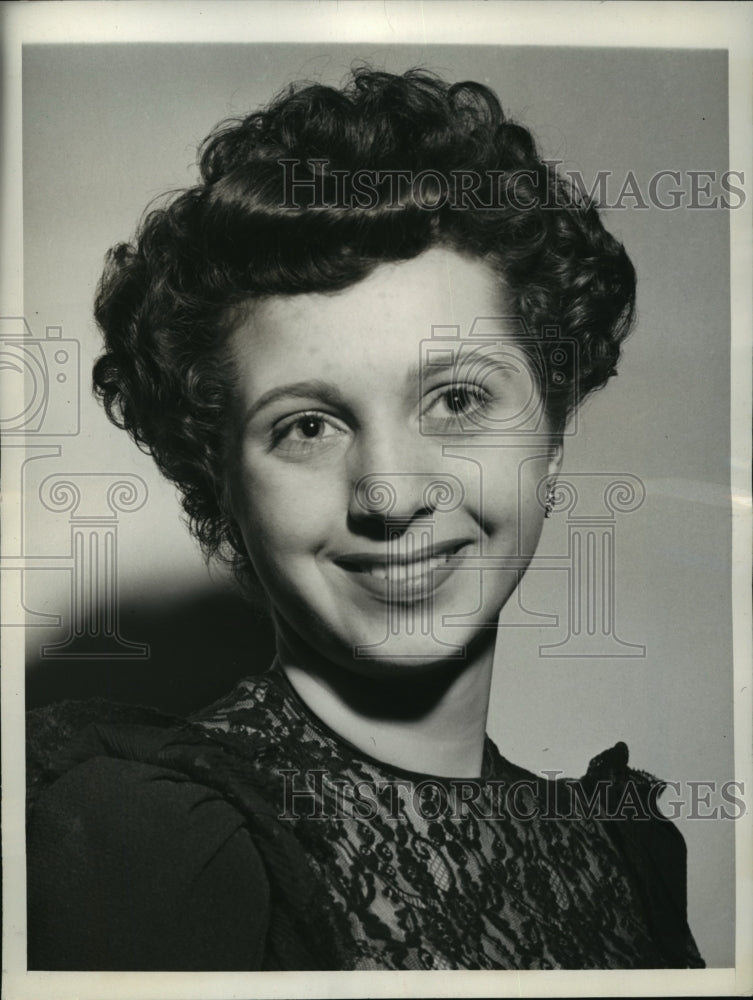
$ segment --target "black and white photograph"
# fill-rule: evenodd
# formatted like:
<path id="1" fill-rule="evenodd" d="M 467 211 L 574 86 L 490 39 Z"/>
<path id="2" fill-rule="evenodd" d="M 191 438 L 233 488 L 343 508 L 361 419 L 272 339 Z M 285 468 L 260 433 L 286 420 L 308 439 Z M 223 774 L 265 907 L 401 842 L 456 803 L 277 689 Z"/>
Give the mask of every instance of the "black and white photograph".
<path id="1" fill-rule="evenodd" d="M 753 987 L 751 908 L 751 227 L 753 7 L 750 3 L 240 2 L 4 4 L 0 428 L 2 432 L 3 976 L 7 998 L 748 995 Z"/>

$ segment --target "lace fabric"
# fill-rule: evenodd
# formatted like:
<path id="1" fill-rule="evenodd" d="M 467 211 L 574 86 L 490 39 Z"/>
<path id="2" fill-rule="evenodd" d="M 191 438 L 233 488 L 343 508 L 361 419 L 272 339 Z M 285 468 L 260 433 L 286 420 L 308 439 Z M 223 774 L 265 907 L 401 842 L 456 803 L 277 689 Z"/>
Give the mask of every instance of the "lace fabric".
<path id="1" fill-rule="evenodd" d="M 482 776 L 474 783 L 401 771 L 368 757 L 331 732 L 300 700 L 277 665 L 263 675 L 242 681 L 230 695 L 191 720 L 210 732 L 221 732 L 250 763 L 257 782 L 303 847 L 328 903 L 327 914 L 339 968 L 358 970 L 651 968 L 667 964 L 654 942 L 625 862 L 604 824 L 586 816 L 561 817 L 550 812 L 552 787 L 505 760 L 487 737 Z"/>

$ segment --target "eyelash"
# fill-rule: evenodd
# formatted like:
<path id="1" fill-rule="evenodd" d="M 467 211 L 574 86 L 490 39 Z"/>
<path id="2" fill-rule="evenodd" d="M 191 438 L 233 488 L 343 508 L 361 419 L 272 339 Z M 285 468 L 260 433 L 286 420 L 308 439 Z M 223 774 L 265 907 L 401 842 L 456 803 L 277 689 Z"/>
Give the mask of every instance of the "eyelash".
<path id="1" fill-rule="evenodd" d="M 474 414 L 483 412 L 491 403 L 493 398 L 486 388 L 472 383 L 454 383 L 447 386 L 440 387 L 429 407 L 424 411 L 423 420 L 428 420 L 441 431 L 445 431 L 453 427 L 463 428 L 463 418 L 472 420 Z M 470 408 L 461 410 L 453 410 L 449 400 L 453 397 L 465 396 L 467 401 L 473 404 Z M 447 408 L 453 411 L 444 417 L 430 415 L 431 411 L 439 400 L 444 400 Z"/>
<path id="2" fill-rule="evenodd" d="M 321 445 L 323 439 L 319 434 L 307 440 L 300 440 L 293 442 L 289 440 L 292 432 L 296 427 L 300 427 L 306 420 L 316 421 L 321 425 L 328 425 L 335 430 L 340 430 L 331 415 L 315 410 L 300 412 L 281 421 L 273 427 L 271 437 L 271 450 L 278 449 L 287 441 L 289 450 L 295 450 L 301 452 L 307 452 Z"/>
<path id="3" fill-rule="evenodd" d="M 434 390 L 428 406 L 422 414 L 422 420 L 431 422 L 432 429 L 443 432 L 456 428 L 463 429 L 463 419 L 472 420 L 474 414 L 480 413 L 492 403 L 492 396 L 484 387 L 470 383 L 453 383 Z M 270 450 L 286 450 L 306 454 L 322 446 L 329 436 L 318 434 L 308 439 L 291 440 L 291 434 L 297 427 L 301 427 L 307 420 L 318 422 L 320 426 L 332 428 L 336 432 L 344 432 L 332 415 L 321 411 L 309 410 L 300 412 L 282 420 L 272 428 Z M 442 399 L 450 412 L 442 416 L 434 416 L 431 412 Z M 454 397 L 473 405 L 454 410 L 450 400 Z"/>

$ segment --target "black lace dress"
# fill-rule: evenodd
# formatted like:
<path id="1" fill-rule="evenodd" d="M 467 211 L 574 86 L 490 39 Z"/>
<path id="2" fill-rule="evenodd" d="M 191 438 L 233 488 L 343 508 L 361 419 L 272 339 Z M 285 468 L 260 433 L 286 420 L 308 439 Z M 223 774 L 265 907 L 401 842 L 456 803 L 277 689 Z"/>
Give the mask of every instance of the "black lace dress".
<path id="1" fill-rule="evenodd" d="M 648 808 L 658 781 L 628 768 L 624 743 L 596 759 L 580 782 L 547 781 L 508 763 L 487 738 L 482 775 L 475 781 L 435 777 L 391 768 L 351 747 L 309 712 L 276 666 L 262 676 L 242 681 L 230 695 L 180 727 L 163 720 L 98 723 L 61 753 L 37 754 L 38 801 L 29 826 L 30 968 L 320 968 L 350 970 L 620 969 L 703 966 L 685 920 L 685 845 L 675 827 Z M 78 945 L 75 933 L 60 928 L 67 909 L 97 927 L 101 944 Z M 122 899 L 128 893 L 127 918 L 103 899 Z M 50 729 L 50 717 L 37 719 L 37 732 Z M 92 828 L 81 847 L 81 824 Z"/>

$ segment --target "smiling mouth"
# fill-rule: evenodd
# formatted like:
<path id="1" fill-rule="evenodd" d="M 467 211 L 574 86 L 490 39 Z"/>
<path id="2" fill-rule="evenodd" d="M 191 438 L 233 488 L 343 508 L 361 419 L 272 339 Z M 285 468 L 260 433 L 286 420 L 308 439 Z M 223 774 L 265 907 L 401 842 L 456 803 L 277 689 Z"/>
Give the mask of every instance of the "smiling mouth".
<path id="1" fill-rule="evenodd" d="M 375 555 L 363 553 L 356 553 L 334 559 L 337 566 L 351 574 L 365 588 L 380 597 L 392 600 L 418 599 L 434 591 L 457 567 L 459 553 L 470 544 L 469 540 L 463 539 L 437 545 L 415 553 L 410 551 L 410 546 L 402 546 L 386 555 Z"/>

